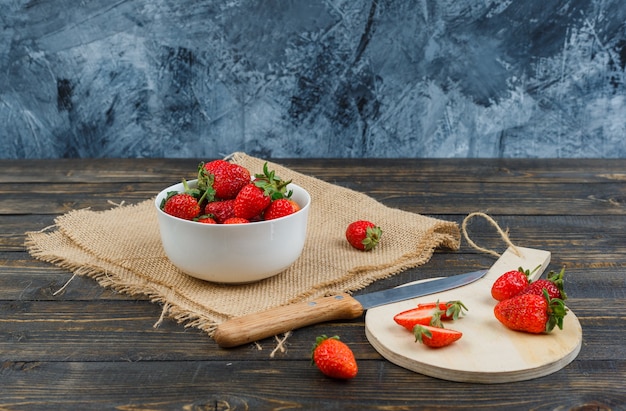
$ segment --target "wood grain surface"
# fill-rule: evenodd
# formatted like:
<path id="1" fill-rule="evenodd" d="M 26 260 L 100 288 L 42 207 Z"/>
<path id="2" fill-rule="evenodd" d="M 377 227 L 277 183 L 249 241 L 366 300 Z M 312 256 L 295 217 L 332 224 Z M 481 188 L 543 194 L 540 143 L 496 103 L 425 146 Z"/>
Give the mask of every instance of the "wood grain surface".
<path id="1" fill-rule="evenodd" d="M 366 193 L 387 205 L 461 223 L 468 212 L 485 211 L 507 230 L 513 243 L 552 252 L 549 269 L 557 270 L 566 265 L 568 305 L 583 327 L 583 344 L 575 360 L 549 376 L 502 385 L 447 381 L 420 374 L 396 365 L 381 356 L 366 339 L 364 317 L 315 325 L 295 331 L 272 356 L 277 344 L 273 338 L 231 349 L 222 349 L 203 333 L 166 319 L 155 329 L 163 308 L 146 299 L 133 299 L 101 287 L 93 281 L 31 258 L 24 248 L 25 231 L 48 228 L 56 216 L 76 208 L 109 209 L 113 204 L 141 202 L 196 168 L 198 159 L 88 159 L 80 160 L 0 160 L 0 410 L 97 409 L 157 410 L 184 409 L 223 410 L 229 409 L 432 410 L 625 410 L 626 347 L 623 343 L 626 332 L 622 306 L 626 296 L 626 160 L 454 159 L 404 160 L 286 159 L 278 161 L 296 170 Z M 360 292 L 380 290 L 418 280 L 440 277 L 492 266 L 495 259 L 468 246 L 464 241 L 459 251 L 438 250 L 428 264 L 375 283 Z M 310 351 L 316 335 L 339 335 L 354 351 L 360 370 L 356 379 L 343 383 L 328 379 L 310 364 Z M 474 219 L 468 228 L 473 239 L 483 247 L 504 252 L 499 234 L 486 222 Z"/>

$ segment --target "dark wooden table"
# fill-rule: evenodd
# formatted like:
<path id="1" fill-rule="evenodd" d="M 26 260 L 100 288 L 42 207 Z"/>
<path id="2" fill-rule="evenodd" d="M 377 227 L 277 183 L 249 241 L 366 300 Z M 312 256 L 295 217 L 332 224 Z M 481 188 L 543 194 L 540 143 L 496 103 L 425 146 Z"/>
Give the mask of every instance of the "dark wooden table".
<path id="1" fill-rule="evenodd" d="M 514 244 L 552 251 L 551 269 L 558 270 L 565 264 L 569 307 L 576 313 L 583 327 L 583 347 L 577 359 L 557 373 L 539 379 L 507 384 L 482 385 L 438 380 L 403 369 L 385 360 L 372 348 L 365 337 L 363 318 L 314 326 L 296 331 L 287 341 L 286 350 L 270 358 L 273 340 L 261 341 L 262 350 L 253 344 L 233 349 L 220 349 L 205 333 L 165 320 L 159 328 L 152 328 L 162 311 L 160 306 L 100 287 L 92 280 L 76 276 L 60 295 L 54 295 L 73 274 L 32 258 L 24 249 L 25 232 L 50 226 L 56 216 L 78 208 L 110 209 L 108 201 L 134 203 L 153 197 L 163 186 L 173 183 L 199 163 L 194 159 L 88 159 L 72 160 L 0 161 L 0 410 L 77 409 L 163 410 L 168 409 L 260 409 L 503 410 L 626 410 L 626 358 L 624 305 L 626 294 L 626 160 L 537 160 L 533 159 L 367 160 L 290 159 L 277 161 L 304 173 L 367 193 L 387 205 L 460 223 L 469 212 L 484 211 L 508 228 Z M 366 291 L 388 288 L 416 279 L 452 274 L 490 266 L 494 258 L 470 248 L 465 241 L 458 252 L 439 250 L 428 264 L 371 285 Z M 360 368 L 357 378 L 346 383 L 328 379 L 310 364 L 310 349 L 317 334 L 338 334 L 353 348 Z M 488 223 L 479 219 L 472 222 L 471 237 L 485 248 L 504 250 L 501 238 Z"/>

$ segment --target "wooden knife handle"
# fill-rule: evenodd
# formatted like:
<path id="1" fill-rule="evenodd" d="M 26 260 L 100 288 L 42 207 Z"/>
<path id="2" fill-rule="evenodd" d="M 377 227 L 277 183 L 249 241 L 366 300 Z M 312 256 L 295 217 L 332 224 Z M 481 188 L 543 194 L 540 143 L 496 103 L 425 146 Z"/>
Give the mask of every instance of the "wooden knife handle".
<path id="1" fill-rule="evenodd" d="M 360 303 L 348 294 L 343 293 L 332 296 L 323 297 L 310 301 L 282 306 L 257 313 L 231 319 L 218 325 L 213 335 L 213 339 L 222 347 L 233 347 L 276 335 L 298 328 L 327 321 L 356 318 L 362 315 L 364 310 Z"/>

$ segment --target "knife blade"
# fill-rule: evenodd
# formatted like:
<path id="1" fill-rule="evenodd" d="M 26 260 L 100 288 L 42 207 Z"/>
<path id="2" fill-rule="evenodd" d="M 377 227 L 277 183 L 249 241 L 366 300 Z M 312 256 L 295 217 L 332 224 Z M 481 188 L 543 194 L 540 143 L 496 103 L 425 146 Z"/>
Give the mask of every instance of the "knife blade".
<path id="1" fill-rule="evenodd" d="M 467 273 L 425 281 L 360 295 L 353 296 L 345 293 L 315 299 L 315 300 L 276 307 L 264 311 L 230 319 L 218 325 L 213 335 L 213 339 L 222 347 L 232 347 L 256 341 L 306 326 L 328 321 L 358 318 L 367 309 L 378 306 L 448 290 L 469 284 L 483 277 L 489 270 L 480 270 Z"/>

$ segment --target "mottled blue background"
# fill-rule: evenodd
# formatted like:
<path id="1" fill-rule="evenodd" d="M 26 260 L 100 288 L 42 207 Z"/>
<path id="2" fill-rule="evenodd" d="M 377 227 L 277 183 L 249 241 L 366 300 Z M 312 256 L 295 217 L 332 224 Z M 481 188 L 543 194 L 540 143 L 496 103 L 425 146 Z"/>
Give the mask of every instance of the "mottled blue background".
<path id="1" fill-rule="evenodd" d="M 0 0 L 0 158 L 109 157 L 217 157 L 236 151 L 268 157 L 626 157 L 626 3 L 622 0 L 317 0 L 288 1 L 222 0 Z"/>

